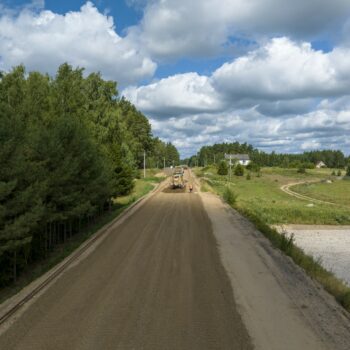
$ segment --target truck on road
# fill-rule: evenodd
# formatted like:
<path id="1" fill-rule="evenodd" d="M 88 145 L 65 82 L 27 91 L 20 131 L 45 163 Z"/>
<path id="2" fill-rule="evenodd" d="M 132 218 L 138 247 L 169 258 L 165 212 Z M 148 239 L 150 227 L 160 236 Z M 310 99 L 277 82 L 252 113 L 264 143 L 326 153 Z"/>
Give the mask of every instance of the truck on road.
<path id="1" fill-rule="evenodd" d="M 173 189 L 180 188 L 184 188 L 185 186 L 184 175 L 184 171 L 182 167 L 175 167 L 172 177 L 172 185 Z"/>

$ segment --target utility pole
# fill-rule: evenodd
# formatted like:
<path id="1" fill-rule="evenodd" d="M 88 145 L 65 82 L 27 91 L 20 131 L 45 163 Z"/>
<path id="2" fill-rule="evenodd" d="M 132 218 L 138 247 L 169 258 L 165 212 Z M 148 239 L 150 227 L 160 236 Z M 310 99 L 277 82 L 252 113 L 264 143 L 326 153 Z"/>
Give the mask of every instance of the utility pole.
<path id="1" fill-rule="evenodd" d="M 229 174 L 229 181 L 231 181 L 231 177 L 232 167 L 232 161 L 230 157 L 229 163 L 230 167 Z"/>
<path id="2" fill-rule="evenodd" d="M 146 178 L 146 153 L 144 149 L 144 178 Z"/>

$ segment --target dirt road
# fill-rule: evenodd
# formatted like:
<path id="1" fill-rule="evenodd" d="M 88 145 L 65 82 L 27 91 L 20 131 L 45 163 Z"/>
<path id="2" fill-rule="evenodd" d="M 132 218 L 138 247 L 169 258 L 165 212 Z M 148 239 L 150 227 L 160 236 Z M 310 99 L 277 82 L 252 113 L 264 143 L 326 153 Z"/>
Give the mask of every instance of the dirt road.
<path id="1" fill-rule="evenodd" d="M 281 190 L 289 195 L 290 195 L 299 199 L 311 202 L 315 202 L 315 203 L 332 205 L 337 206 L 343 206 L 332 202 L 325 201 L 310 197 L 296 192 L 290 189 L 292 187 L 296 185 L 302 185 L 300 184 L 310 183 L 314 182 L 315 183 L 319 182 L 319 180 L 314 180 L 316 181 L 310 181 L 304 182 L 306 181 L 301 182 L 291 183 L 281 186 Z"/>
<path id="2" fill-rule="evenodd" d="M 42 295 L 21 316 L 0 338 L 0 349 L 36 350 L 65 349 L 103 350 L 112 349 L 192 349 L 252 349 L 249 336 L 235 307 L 231 286 L 220 260 L 210 222 L 198 195 L 186 193 L 168 193 L 162 192 L 155 195 L 130 218 L 109 235 L 91 255 L 65 273 Z"/>
<path id="3" fill-rule="evenodd" d="M 68 270 L 43 293 L 35 298 L 23 313 L 0 336 L 0 349 L 32 350 L 95 350 L 104 349 L 164 350 L 227 349 L 298 350 L 347 349 L 350 342 L 349 318 L 328 294 L 324 292 L 283 255 L 273 249 L 262 235 L 254 229 L 250 223 L 229 208 L 212 194 L 164 191 L 156 194 L 136 210 L 130 217 L 115 225 L 96 249 Z"/>

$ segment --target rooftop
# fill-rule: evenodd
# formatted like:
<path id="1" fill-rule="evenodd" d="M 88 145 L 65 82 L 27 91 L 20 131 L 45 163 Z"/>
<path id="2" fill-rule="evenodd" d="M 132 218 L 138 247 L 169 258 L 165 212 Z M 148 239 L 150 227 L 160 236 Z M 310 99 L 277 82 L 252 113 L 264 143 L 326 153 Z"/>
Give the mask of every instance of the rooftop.
<path id="1" fill-rule="evenodd" d="M 225 154 L 225 158 L 227 159 L 231 159 L 246 160 L 250 160 L 249 155 L 247 154 Z"/>

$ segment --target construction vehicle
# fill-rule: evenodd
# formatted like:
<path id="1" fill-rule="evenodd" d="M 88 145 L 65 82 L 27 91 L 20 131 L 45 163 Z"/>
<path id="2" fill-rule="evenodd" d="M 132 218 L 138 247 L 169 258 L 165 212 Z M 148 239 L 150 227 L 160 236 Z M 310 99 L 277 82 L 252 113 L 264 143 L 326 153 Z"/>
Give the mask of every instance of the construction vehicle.
<path id="1" fill-rule="evenodd" d="M 172 179 L 172 185 L 173 189 L 180 188 L 184 188 L 185 186 L 184 175 L 184 171 L 182 167 L 175 167 L 173 172 Z"/>

